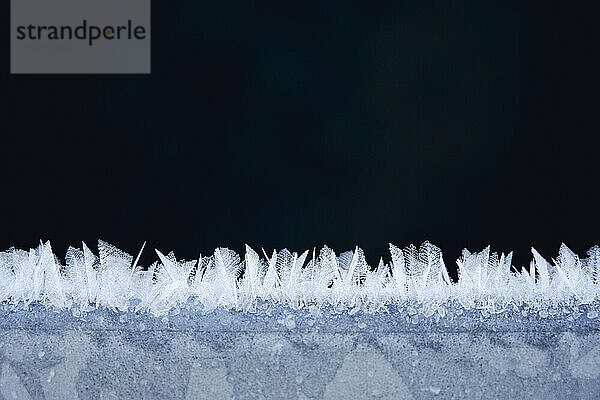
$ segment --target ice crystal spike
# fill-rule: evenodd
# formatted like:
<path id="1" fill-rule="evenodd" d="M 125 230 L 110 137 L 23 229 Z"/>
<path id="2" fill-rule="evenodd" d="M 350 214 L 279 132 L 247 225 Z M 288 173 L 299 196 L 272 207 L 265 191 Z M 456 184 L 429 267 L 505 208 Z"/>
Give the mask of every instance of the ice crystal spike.
<path id="1" fill-rule="evenodd" d="M 192 261 L 178 260 L 173 252 L 166 254 L 156 249 L 158 261 L 146 268 L 138 264 L 145 242 L 136 258 L 110 244 L 99 240 L 97 257 L 84 242 L 80 248 L 68 247 L 64 266 L 53 252 L 50 242 L 40 242 L 39 247 L 25 251 L 12 248 L 0 253 L 0 301 L 12 304 L 16 307 L 37 303 L 57 309 L 69 309 L 79 312 L 99 307 L 124 311 L 147 311 L 159 316 L 173 312 L 183 307 L 205 311 L 220 307 L 245 311 L 255 310 L 258 304 L 279 303 L 294 307 L 333 306 L 337 310 L 341 309 L 370 311 L 383 309 L 389 304 L 421 308 L 428 317 L 447 302 L 457 302 L 467 308 L 477 308 L 485 312 L 500 312 L 512 306 L 525 306 L 537 310 L 563 304 L 569 307 L 597 302 L 600 296 L 600 247 L 593 246 L 583 260 L 563 243 L 556 258 L 549 261 L 533 248 L 530 267 L 518 269 L 512 266 L 512 253 L 493 253 L 489 247 L 473 253 L 465 249 L 458 261 L 458 282 L 451 281 L 440 249 L 427 241 L 419 247 L 412 245 L 403 248 L 389 244 L 390 257 L 379 261 L 376 267 L 369 266 L 361 247 L 338 254 L 326 245 L 319 251 L 292 252 L 286 249 L 273 251 L 270 256 L 263 249 L 264 259 L 247 244 L 243 258 L 227 248 L 217 248 L 211 256 L 200 256 Z"/>

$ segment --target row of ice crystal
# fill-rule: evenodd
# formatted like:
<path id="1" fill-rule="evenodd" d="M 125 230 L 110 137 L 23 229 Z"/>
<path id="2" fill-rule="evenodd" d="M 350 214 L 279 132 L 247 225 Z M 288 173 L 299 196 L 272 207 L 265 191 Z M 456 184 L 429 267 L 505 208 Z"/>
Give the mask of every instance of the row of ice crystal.
<path id="1" fill-rule="evenodd" d="M 418 248 L 412 245 L 402 249 L 390 244 L 391 258 L 387 264 L 381 259 L 376 269 L 369 266 L 360 247 L 338 255 L 326 245 L 319 251 L 297 253 L 286 250 L 274 251 L 270 257 L 263 249 L 264 258 L 248 246 L 243 258 L 227 248 L 217 248 L 213 255 L 189 261 L 177 260 L 173 252 L 166 255 L 157 250 L 158 260 L 146 269 L 137 265 L 141 252 L 134 261 L 132 256 L 103 241 L 98 241 L 98 257 L 83 243 L 81 249 L 69 247 L 64 266 L 52 251 L 50 242 L 40 243 L 39 247 L 26 251 L 13 248 L 0 253 L 0 301 L 18 305 L 40 303 L 54 308 L 86 311 L 101 307 L 122 311 L 149 311 L 158 316 L 183 307 L 211 310 L 221 307 L 247 311 L 254 309 L 258 302 L 280 303 L 299 309 L 308 305 L 346 307 L 350 310 L 364 304 L 373 310 L 391 303 L 401 305 L 415 302 L 434 306 L 449 301 L 457 301 L 466 308 L 479 307 L 498 313 L 512 305 L 559 304 L 563 302 L 585 304 L 593 302 L 600 294 L 600 249 L 597 245 L 588 251 L 588 258 L 581 259 L 566 246 L 562 244 L 557 258 L 549 262 L 534 249 L 530 268 L 514 269 L 511 264 L 512 255 L 490 253 L 489 247 L 475 254 L 465 250 L 458 260 L 459 280 L 455 282 L 450 278 L 440 249 L 428 242 Z"/>

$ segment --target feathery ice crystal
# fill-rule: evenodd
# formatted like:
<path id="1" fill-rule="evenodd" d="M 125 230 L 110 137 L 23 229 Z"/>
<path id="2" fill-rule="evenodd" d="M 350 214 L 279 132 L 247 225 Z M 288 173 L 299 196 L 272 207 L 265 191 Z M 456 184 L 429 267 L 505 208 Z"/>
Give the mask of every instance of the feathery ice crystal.
<path id="1" fill-rule="evenodd" d="M 536 309 L 564 304 L 590 304 L 600 296 L 600 249 L 597 245 L 588 251 L 588 258 L 581 259 L 563 244 L 556 259 L 550 263 L 534 249 L 530 268 L 518 271 L 511 266 L 512 255 L 490 253 L 489 247 L 478 253 L 472 253 L 465 249 L 458 261 L 459 281 L 454 283 L 449 276 L 440 249 L 426 241 L 419 249 L 413 245 L 402 249 L 390 244 L 391 262 L 380 261 L 376 269 L 368 266 L 361 248 L 338 255 L 326 245 L 318 252 L 292 253 L 286 249 L 261 257 L 247 245 L 243 259 L 233 251 L 225 248 L 217 248 L 213 255 L 190 261 L 177 260 L 172 252 L 166 255 L 156 250 L 159 260 L 146 269 L 137 265 L 141 252 L 134 261 L 132 256 L 103 241 L 98 241 L 98 258 L 83 242 L 82 249 L 68 248 L 64 266 L 53 253 L 50 242 L 40 243 L 39 247 L 25 251 L 12 248 L 0 253 L 0 302 L 24 306 L 35 302 L 59 309 L 71 309 L 78 312 L 104 307 L 117 311 L 149 311 L 156 315 L 164 315 L 185 307 L 206 311 L 221 307 L 253 312 L 259 303 L 279 303 L 298 309 L 311 305 L 374 311 L 391 304 L 401 306 L 415 303 L 434 308 L 448 302 L 457 302 L 466 308 L 478 308 L 490 313 L 499 313 L 511 307 L 524 306 Z"/>

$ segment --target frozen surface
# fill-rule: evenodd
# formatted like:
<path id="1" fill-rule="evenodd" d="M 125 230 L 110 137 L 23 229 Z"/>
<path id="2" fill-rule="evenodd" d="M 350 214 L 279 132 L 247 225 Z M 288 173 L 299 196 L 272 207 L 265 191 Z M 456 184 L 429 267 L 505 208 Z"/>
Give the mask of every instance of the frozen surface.
<path id="1" fill-rule="evenodd" d="M 582 259 L 564 245 L 550 262 L 532 248 L 533 259 L 528 268 L 514 268 L 511 253 L 492 254 L 489 247 L 475 254 L 465 250 L 458 262 L 459 281 L 451 281 L 440 249 L 427 242 L 420 247 L 410 246 L 400 249 L 390 244 L 390 258 L 369 267 L 360 248 L 338 254 L 328 247 L 299 254 L 285 250 L 259 254 L 247 246 L 244 256 L 223 248 L 194 260 L 178 260 L 173 253 L 156 252 L 159 261 L 147 267 L 138 266 L 139 255 L 134 257 L 105 242 L 99 241 L 97 256 L 83 243 L 81 249 L 69 248 L 63 264 L 47 242 L 27 251 L 12 248 L 0 253 L 0 399 L 238 399 L 349 399 L 494 398 L 587 399 L 600 397 L 600 281 L 600 248 L 594 247 Z"/>
<path id="2" fill-rule="evenodd" d="M 28 311 L 0 305 L 0 399 L 228 399 L 367 399 L 494 398 L 585 399 L 598 398 L 600 391 L 600 322 L 593 312 L 599 307 L 596 303 L 569 309 L 558 308 L 555 313 L 544 317 L 518 309 L 485 316 L 478 310 L 465 310 L 461 304 L 447 303 L 445 315 L 437 319 L 420 315 L 410 306 L 372 313 L 337 311 L 332 307 L 295 309 L 264 302 L 255 314 L 221 308 L 205 313 L 184 309 L 176 315 L 155 317 L 148 313 L 116 312 L 98 309 L 78 317 L 67 311 L 52 312 L 36 304 Z"/>

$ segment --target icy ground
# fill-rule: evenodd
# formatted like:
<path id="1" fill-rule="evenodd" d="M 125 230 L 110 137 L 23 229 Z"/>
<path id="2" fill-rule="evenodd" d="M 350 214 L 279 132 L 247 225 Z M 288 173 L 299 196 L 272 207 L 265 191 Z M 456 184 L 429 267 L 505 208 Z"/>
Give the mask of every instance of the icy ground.
<path id="1" fill-rule="evenodd" d="M 458 260 L 459 278 L 456 283 L 449 278 L 440 249 L 428 243 L 403 249 L 390 245 L 391 256 L 374 267 L 367 265 L 361 249 L 336 255 L 330 248 L 299 254 L 284 250 L 261 257 L 249 247 L 243 257 L 221 247 L 210 256 L 191 261 L 177 260 L 174 254 L 156 251 L 159 261 L 143 269 L 133 257 L 100 240 L 98 257 L 83 243 L 82 249 L 69 248 L 64 265 L 53 253 L 49 242 L 28 251 L 10 249 L 0 253 L 0 399 L 353 399 L 509 398 L 530 399 L 591 399 L 600 397 L 600 310 L 599 287 L 600 249 L 594 246 L 583 260 L 563 245 L 551 263 L 534 250 L 530 267 L 517 270 L 511 264 L 511 255 L 490 253 L 489 247 L 478 253 L 464 252 Z"/>
<path id="2" fill-rule="evenodd" d="M 444 315 L 437 318 L 424 316 L 411 306 L 399 308 L 392 306 L 374 313 L 337 311 L 332 307 L 307 307 L 297 310 L 263 301 L 255 314 L 220 307 L 206 314 L 183 308 L 177 315 L 155 317 L 148 313 L 116 312 L 100 308 L 78 317 L 67 311 L 50 312 L 41 305 L 32 305 L 30 310 L 18 310 L 9 305 L 0 306 L 0 399 L 343 399 L 484 399 L 507 398 L 530 399 L 594 399 L 600 394 L 600 320 L 593 314 L 599 305 L 561 306 L 545 317 L 517 308 L 486 316 L 476 309 L 466 310 L 459 303 L 446 303 Z"/>

